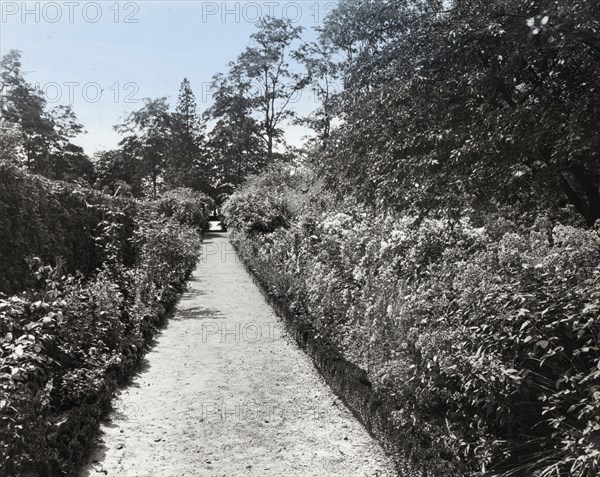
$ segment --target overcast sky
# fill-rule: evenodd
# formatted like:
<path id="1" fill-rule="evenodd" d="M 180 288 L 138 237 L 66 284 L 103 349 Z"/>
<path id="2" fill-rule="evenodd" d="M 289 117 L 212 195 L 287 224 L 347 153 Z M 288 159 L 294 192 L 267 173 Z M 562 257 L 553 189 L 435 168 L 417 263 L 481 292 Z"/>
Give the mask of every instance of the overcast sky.
<path id="1" fill-rule="evenodd" d="M 23 67 L 27 81 L 40 85 L 50 106 L 57 104 L 71 104 L 88 132 L 76 140 L 90 154 L 99 149 L 108 149 L 116 146 L 120 138 L 112 129 L 127 113 L 140 107 L 142 98 L 167 96 L 174 107 L 181 81 L 185 76 L 190 80 L 201 113 L 211 103 L 209 83 L 213 73 L 226 71 L 227 62 L 235 59 L 248 43 L 250 35 L 256 30 L 255 22 L 262 14 L 289 18 L 305 28 L 304 38 L 316 38 L 312 28 L 322 23 L 323 16 L 336 5 L 334 1 L 250 1 L 246 2 L 200 1 L 87 1 L 26 2 L 1 0 L 0 54 L 12 49 L 21 50 Z M 296 103 L 296 108 L 305 114 L 315 108 L 315 101 L 307 91 Z M 290 126 L 286 131 L 289 143 L 298 144 L 307 130 Z"/>

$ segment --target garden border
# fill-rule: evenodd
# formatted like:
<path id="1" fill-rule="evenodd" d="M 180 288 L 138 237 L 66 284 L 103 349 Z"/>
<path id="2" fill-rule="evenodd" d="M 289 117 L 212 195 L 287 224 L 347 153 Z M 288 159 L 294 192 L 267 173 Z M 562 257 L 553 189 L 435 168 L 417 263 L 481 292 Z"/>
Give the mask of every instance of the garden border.
<path id="1" fill-rule="evenodd" d="M 171 283 L 172 290 L 167 299 L 162 299 L 153 305 L 153 315 L 147 315 L 143 319 L 147 327 L 141 332 L 144 344 L 122 359 L 120 363 L 109 368 L 104 376 L 103 391 L 94 402 L 84 403 L 68 410 L 61 416 L 56 416 L 57 421 L 62 422 L 58 431 L 49 436 L 54 442 L 53 448 L 63 449 L 58 451 L 56 456 L 66 458 L 63 464 L 65 468 L 61 469 L 54 466 L 52 462 L 40 463 L 40 475 L 46 475 L 50 477 L 72 475 L 79 470 L 91 453 L 98 440 L 100 423 L 107 418 L 112 406 L 115 392 L 120 388 L 129 384 L 131 379 L 140 371 L 144 356 L 149 351 L 158 332 L 167 325 L 174 312 L 193 270 L 189 269 L 186 274 L 185 279 L 179 283 Z M 75 453 L 65 455 L 65 449 L 75 449 Z"/>
<path id="2" fill-rule="evenodd" d="M 236 243 L 232 241 L 235 250 L 245 268 L 265 299 L 272 307 L 300 348 L 311 357 L 315 367 L 327 384 L 373 437 L 381 444 L 388 455 L 392 458 L 399 477 L 432 477 L 438 474 L 431 474 L 423 461 L 423 455 L 418 455 L 422 462 L 416 462 L 414 454 L 415 443 L 426 452 L 426 448 L 430 446 L 432 442 L 423 442 L 423 434 L 409 436 L 403 431 L 401 423 L 394 419 L 394 411 L 398 410 L 397 405 L 388 397 L 375 390 L 367 375 L 366 371 L 348 360 L 328 341 L 319 335 L 317 331 L 312 325 L 299 321 L 287 302 L 271 292 L 242 254 Z"/>

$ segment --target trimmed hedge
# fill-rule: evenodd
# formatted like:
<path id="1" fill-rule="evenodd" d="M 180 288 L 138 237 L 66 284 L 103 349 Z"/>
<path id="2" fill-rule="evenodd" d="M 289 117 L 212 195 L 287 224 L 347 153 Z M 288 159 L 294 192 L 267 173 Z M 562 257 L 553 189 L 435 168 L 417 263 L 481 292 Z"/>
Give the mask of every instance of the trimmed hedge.
<path id="1" fill-rule="evenodd" d="M 177 189 L 167 192 L 155 201 L 144 202 L 122 197 L 112 197 L 91 189 L 68 183 L 59 182 L 28 173 L 7 162 L 0 162 L 0 292 L 7 294 L 15 293 L 35 285 L 28 263 L 30 257 L 39 257 L 43 263 L 62 266 L 66 273 L 81 272 L 85 277 L 95 272 L 103 264 L 105 252 L 101 244 L 97 244 L 96 237 L 104 221 L 114 221 L 119 224 L 119 244 L 125 266 L 132 266 L 135 261 L 135 251 L 130 239 L 135 228 L 136 216 L 144 211 L 153 210 L 182 224 L 203 231 L 208 230 L 208 220 L 215 203 L 207 196 L 189 189 Z"/>
<path id="2" fill-rule="evenodd" d="M 13 250 L 13 256 L 3 255 L 3 262 L 13 265 L 9 273 L 4 273 L 5 289 L 11 289 L 13 276 L 19 288 L 33 286 L 11 297 L 0 295 L 0 466 L 3 475 L 26 477 L 71 475 L 89 447 L 117 386 L 133 373 L 159 325 L 166 319 L 200 254 L 201 239 L 196 229 L 180 223 L 159 213 L 155 204 L 110 198 L 95 192 L 48 181 L 9 167 L 3 167 L 4 179 L 11 175 L 20 186 L 3 193 L 4 212 L 10 212 L 20 235 L 29 234 L 24 244 L 18 244 L 3 226 L 3 251 Z M 35 191 L 43 205 L 56 207 L 44 215 L 39 204 L 27 196 Z M 31 224 L 21 219 L 18 204 L 33 218 Z M 44 258 L 32 255 L 41 251 L 43 257 L 62 256 L 47 266 Z M 67 270 L 79 270 L 76 275 Z"/>
<path id="3" fill-rule="evenodd" d="M 15 166 L 4 162 L 0 162 L 0 293 L 13 294 L 35 284 L 27 262 L 28 257 L 38 256 L 44 263 L 56 265 L 60 261 L 67 272 L 79 271 L 87 276 L 102 265 L 103 255 L 101 248 L 95 246 L 94 237 L 101 222 L 106 219 L 107 210 L 114 209 L 122 212 L 118 219 L 121 225 L 121 244 L 126 265 L 130 265 L 134 262 L 133 251 L 127 239 L 133 232 L 137 203 L 126 199 L 109 197 L 98 192 L 71 184 L 58 182 L 24 172 Z"/>

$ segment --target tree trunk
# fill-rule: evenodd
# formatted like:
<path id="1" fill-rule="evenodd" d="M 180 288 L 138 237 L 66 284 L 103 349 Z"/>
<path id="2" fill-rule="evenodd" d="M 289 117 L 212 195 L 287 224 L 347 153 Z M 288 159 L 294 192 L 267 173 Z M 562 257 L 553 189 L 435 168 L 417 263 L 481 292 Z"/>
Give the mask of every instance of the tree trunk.
<path id="1" fill-rule="evenodd" d="M 575 208 L 584 218 L 588 226 L 593 226 L 596 221 L 600 219 L 600 202 L 599 179 L 593 174 L 591 174 L 582 167 L 573 163 L 563 172 L 568 172 L 578 184 L 585 197 L 583 197 L 573 188 L 563 173 L 560 176 L 560 186 L 570 202 Z"/>
<path id="2" fill-rule="evenodd" d="M 157 195 L 157 174 L 155 169 L 152 174 L 153 193 L 153 199 L 156 199 Z"/>
<path id="3" fill-rule="evenodd" d="M 273 137 L 271 132 L 269 132 L 268 135 L 268 149 L 267 153 L 269 162 L 270 164 L 272 160 L 273 148 Z"/>

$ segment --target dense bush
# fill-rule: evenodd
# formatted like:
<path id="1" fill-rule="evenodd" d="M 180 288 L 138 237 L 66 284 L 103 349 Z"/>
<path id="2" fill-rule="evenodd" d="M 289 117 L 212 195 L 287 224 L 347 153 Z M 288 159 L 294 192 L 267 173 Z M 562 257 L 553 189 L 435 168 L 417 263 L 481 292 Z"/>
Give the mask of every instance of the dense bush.
<path id="1" fill-rule="evenodd" d="M 127 238 L 131 235 L 136 207 L 136 202 L 107 196 L 83 187 L 50 180 L 29 174 L 8 163 L 0 162 L 0 292 L 9 293 L 17 292 L 34 284 L 26 261 L 26 257 L 37 256 L 45 263 L 56 264 L 59 258 L 67 272 L 80 271 L 87 276 L 102 264 L 103 259 L 100 247 L 94 246 L 93 238 L 109 210 L 121 211 L 117 218 L 120 225 L 121 247 L 127 264 L 131 265 L 133 257 Z"/>
<path id="2" fill-rule="evenodd" d="M 272 232 L 281 227 L 287 228 L 291 218 L 290 209 L 293 203 L 293 189 L 286 185 L 293 184 L 299 185 L 303 177 L 299 175 L 295 177 L 290 175 L 291 169 L 281 166 L 274 166 L 262 175 L 252 177 L 248 180 L 243 188 L 237 190 L 233 195 L 233 199 L 226 202 L 224 206 L 224 213 L 227 217 L 227 223 L 232 227 L 250 234 Z"/>
<path id="3" fill-rule="evenodd" d="M 0 294 L 0 466 L 4 475 L 34 476 L 45 475 L 63 475 L 70 472 L 89 444 L 103 411 L 109 403 L 117 383 L 130 375 L 157 327 L 173 305 L 186 278 L 196 263 L 200 250 L 200 238 L 197 231 L 159 213 L 153 204 L 132 204 L 133 209 L 120 207 L 126 203 L 108 200 L 86 206 L 94 212 L 83 218 L 101 217 L 100 222 L 88 224 L 89 244 L 99 265 L 95 272 L 68 274 L 65 263 L 58 259 L 55 266 L 45 264 L 40 257 L 32 257 L 28 260 L 34 287 L 11 297 Z M 55 184 L 34 177 L 14 175 L 41 185 L 46 197 L 57 201 L 67 217 L 78 214 L 82 202 L 60 202 L 56 197 Z M 50 231 L 41 231 L 36 237 L 45 237 Z"/>
<path id="4" fill-rule="evenodd" d="M 287 227 L 274 228 L 262 234 L 252 233 L 252 220 L 241 214 L 228 220 L 236 227 L 232 237 L 246 262 L 275 295 L 285 300 L 301 320 L 308 321 L 354 362 L 365 369 L 374 385 L 397 404 L 399 429 L 407 435 L 421 435 L 436 458 L 423 463 L 435 476 L 483 471 L 491 475 L 586 476 L 598 475 L 600 462 L 598 443 L 600 427 L 600 350 L 598 346 L 600 298 L 600 236 L 597 231 L 556 223 L 542 216 L 530 227 L 499 219 L 477 229 L 466 219 L 456 222 L 412 218 L 374 212 L 349 200 L 337 203 L 321 194 L 307 194 L 300 214 L 287 209 Z M 277 201 L 281 195 L 300 197 L 297 192 L 277 190 L 270 200 L 271 189 L 266 188 L 247 194 L 242 191 L 231 197 L 227 211 L 254 210 Z M 260 210 L 262 215 L 282 214 L 278 207 L 274 211 Z M 412 449 L 413 458 L 422 460 L 423 452 Z"/>
<path id="5" fill-rule="evenodd" d="M 209 224 L 208 219 L 214 208 L 214 201 L 206 195 L 188 188 L 176 188 L 165 193 L 157 201 L 158 210 L 167 217 L 172 217 L 180 223 L 194 227 L 204 231 L 209 230 Z"/>

